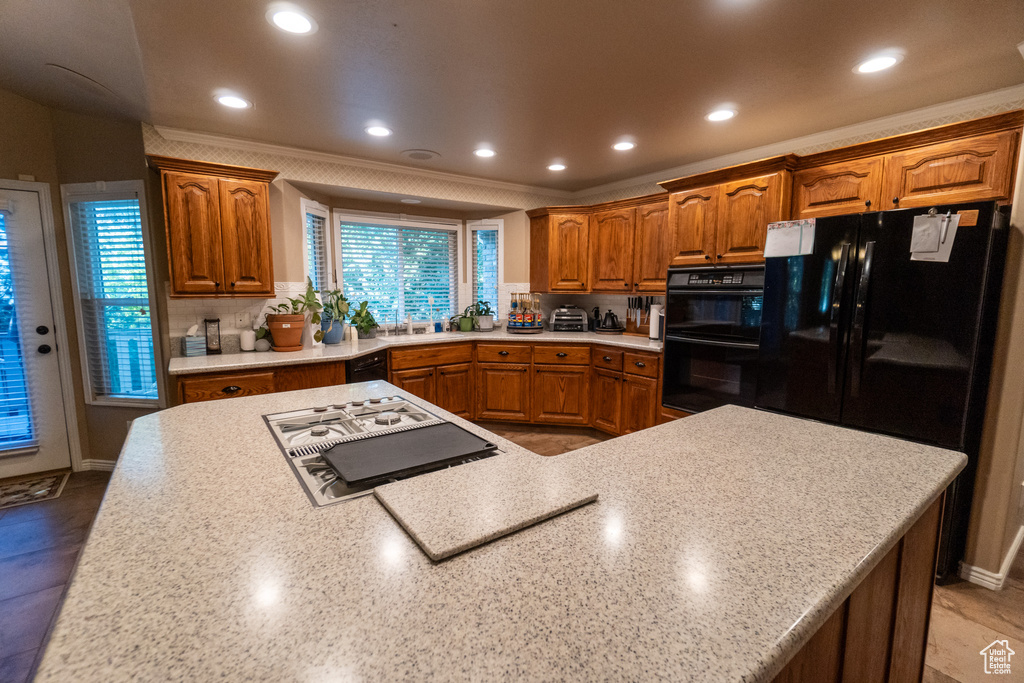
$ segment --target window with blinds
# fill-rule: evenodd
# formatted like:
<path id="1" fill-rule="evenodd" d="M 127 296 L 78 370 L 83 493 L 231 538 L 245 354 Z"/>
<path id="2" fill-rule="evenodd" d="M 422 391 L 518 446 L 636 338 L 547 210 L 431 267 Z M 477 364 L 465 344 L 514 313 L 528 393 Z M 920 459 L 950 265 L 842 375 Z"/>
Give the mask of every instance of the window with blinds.
<path id="1" fill-rule="evenodd" d="M 473 301 L 486 301 L 495 309 L 498 301 L 498 231 L 493 229 L 472 230 L 472 245 Z"/>
<path id="2" fill-rule="evenodd" d="M 158 398 L 149 298 L 140 206 L 137 198 L 119 199 L 71 200 L 68 205 L 73 241 L 85 358 L 92 397 L 96 401 L 125 399 L 156 402 Z"/>
<path id="3" fill-rule="evenodd" d="M 380 324 L 402 320 L 409 314 L 415 321 L 452 315 L 458 310 L 457 235 L 453 230 L 362 224 L 342 222 L 340 228 L 343 291 L 350 302 L 369 301 L 368 308 Z M 431 297 L 433 301 L 433 313 L 431 317 Z"/>
<path id="4" fill-rule="evenodd" d="M 309 276 L 317 291 L 323 291 L 329 289 L 329 280 L 328 275 L 329 269 L 326 245 L 326 217 L 308 212 L 305 214 L 306 228 L 307 267 Z"/>
<path id="5" fill-rule="evenodd" d="M 5 212 L 0 211 L 0 451 L 32 445 L 36 440 L 27 385 L 26 371 L 15 302 L 14 274 L 10 256 Z"/>

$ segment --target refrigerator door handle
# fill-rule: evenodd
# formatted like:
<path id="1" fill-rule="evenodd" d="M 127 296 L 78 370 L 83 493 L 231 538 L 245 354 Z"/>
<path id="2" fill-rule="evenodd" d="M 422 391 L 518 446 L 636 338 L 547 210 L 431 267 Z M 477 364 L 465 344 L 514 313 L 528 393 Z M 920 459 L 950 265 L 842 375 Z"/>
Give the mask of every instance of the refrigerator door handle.
<path id="1" fill-rule="evenodd" d="M 850 243 L 843 243 L 832 294 L 829 333 L 828 368 L 828 379 L 827 390 L 829 394 L 835 394 L 838 381 L 838 374 L 839 336 L 838 331 L 846 271 L 848 266 Z"/>
<path id="2" fill-rule="evenodd" d="M 864 330 L 866 314 L 866 307 L 875 241 L 867 241 L 865 245 L 865 253 L 856 295 L 854 315 L 853 336 L 851 343 L 852 364 L 851 381 L 851 397 L 859 396 L 864 357 Z"/>

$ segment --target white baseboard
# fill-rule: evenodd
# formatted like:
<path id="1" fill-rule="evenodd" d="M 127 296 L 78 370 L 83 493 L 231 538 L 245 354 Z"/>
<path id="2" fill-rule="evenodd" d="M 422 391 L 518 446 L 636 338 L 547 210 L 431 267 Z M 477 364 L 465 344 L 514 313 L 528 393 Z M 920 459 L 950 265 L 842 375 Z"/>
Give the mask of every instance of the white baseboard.
<path id="1" fill-rule="evenodd" d="M 81 461 L 81 469 L 78 471 L 113 471 L 116 463 L 116 461 L 97 459 L 85 459 Z"/>
<path id="2" fill-rule="evenodd" d="M 960 565 L 960 577 L 969 582 L 994 590 L 1000 590 L 1003 586 L 1010 569 L 1024 541 L 1024 525 L 1022 525 L 1001 564 L 1000 571 L 996 573 L 964 563 Z"/>

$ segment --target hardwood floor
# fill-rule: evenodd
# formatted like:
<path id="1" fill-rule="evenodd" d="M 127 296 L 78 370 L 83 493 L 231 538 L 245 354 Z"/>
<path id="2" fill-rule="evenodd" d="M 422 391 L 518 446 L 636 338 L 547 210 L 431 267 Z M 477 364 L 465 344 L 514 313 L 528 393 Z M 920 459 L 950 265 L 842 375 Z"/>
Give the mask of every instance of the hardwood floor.
<path id="1" fill-rule="evenodd" d="M 62 494 L 56 499 L 0 510 L 0 683 L 21 683 L 29 679 L 38 655 L 91 524 L 98 510 L 110 476 L 110 472 L 83 472 L 71 474 Z"/>
<path id="2" fill-rule="evenodd" d="M 29 679 L 45 637 L 109 480 L 109 473 L 87 472 L 72 474 L 60 498 L 0 511 L 0 683 L 23 683 Z M 1011 662 L 1015 675 L 1004 680 L 1024 680 L 1024 610 L 1024 552 L 1015 561 L 1003 590 L 996 592 L 963 581 L 935 588 L 924 679 L 926 683 L 969 683 L 990 680 L 984 673 L 980 650 L 996 639 L 1008 639 L 1021 660 Z M 610 437 L 589 429 L 482 423 L 487 429 L 541 455 L 556 455 L 604 441 Z"/>

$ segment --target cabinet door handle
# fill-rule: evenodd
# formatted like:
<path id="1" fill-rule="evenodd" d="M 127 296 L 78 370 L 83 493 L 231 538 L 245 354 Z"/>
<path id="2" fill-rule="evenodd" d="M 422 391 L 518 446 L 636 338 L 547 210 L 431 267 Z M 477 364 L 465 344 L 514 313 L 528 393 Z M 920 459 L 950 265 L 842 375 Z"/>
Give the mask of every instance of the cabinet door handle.
<path id="1" fill-rule="evenodd" d="M 234 281 L 230 283 L 231 288 L 236 286 L 236 281 L 235 283 Z"/>
<path id="2" fill-rule="evenodd" d="M 509 354 L 509 352 L 504 350 L 498 352 L 498 355 L 503 356 L 508 356 Z"/>
<path id="3" fill-rule="evenodd" d="M 638 287 L 638 283 L 634 282 L 634 288 L 637 288 Z"/>
<path id="4" fill-rule="evenodd" d="M 641 368 L 646 367 L 646 364 L 644 362 L 640 361 L 635 361 L 634 365 Z"/>
<path id="5" fill-rule="evenodd" d="M 892 201 L 894 205 L 898 205 L 899 203 L 899 197 L 894 197 Z"/>
<path id="6" fill-rule="evenodd" d="M 624 282 L 623 285 L 624 287 L 628 288 L 629 286 L 629 284 Z"/>
<path id="7" fill-rule="evenodd" d="M 562 358 L 567 357 L 568 354 L 564 352 L 559 352 L 555 355 L 558 357 Z"/>
<path id="8" fill-rule="evenodd" d="M 525 368 L 525 367 L 521 369 L 522 372 L 526 372 L 528 368 Z"/>
<path id="9" fill-rule="evenodd" d="M 607 362 L 611 362 L 612 358 L 609 356 L 604 356 L 603 359 L 603 361 Z"/>
<path id="10" fill-rule="evenodd" d="M 722 254 L 717 254 L 717 258 L 720 259 L 722 258 Z"/>
<path id="11" fill-rule="evenodd" d="M 710 261 L 712 257 L 710 255 L 706 254 L 705 254 L 704 258 L 709 261 Z"/>
<path id="12" fill-rule="evenodd" d="M 215 288 L 219 288 L 220 284 L 219 282 L 214 282 L 214 284 Z"/>
<path id="13" fill-rule="evenodd" d="M 866 200 L 865 203 L 866 208 L 870 209 L 872 203 L 871 200 Z"/>
<path id="14" fill-rule="evenodd" d="M 232 394 L 236 393 L 241 390 L 241 387 L 234 385 L 223 387 L 222 392 L 228 394 Z"/>

